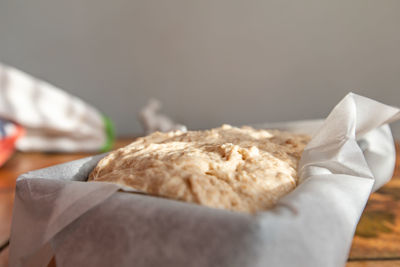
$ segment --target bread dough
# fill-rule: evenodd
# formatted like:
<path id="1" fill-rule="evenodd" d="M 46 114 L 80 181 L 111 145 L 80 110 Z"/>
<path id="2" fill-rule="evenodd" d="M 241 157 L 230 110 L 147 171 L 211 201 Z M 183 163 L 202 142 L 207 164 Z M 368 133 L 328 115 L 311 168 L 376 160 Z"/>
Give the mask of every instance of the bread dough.
<path id="1" fill-rule="evenodd" d="M 297 167 L 302 151 L 309 140 L 308 136 L 273 130 L 257 130 L 247 126 L 239 128 L 227 125 L 221 127 L 204 131 L 191 131 L 185 132 L 177 131 L 165 133 L 157 132 L 147 136 L 139 138 L 129 145 L 112 152 L 100 161 L 89 177 L 89 181 L 102 181 L 120 184 L 148 194 L 205 205 L 211 207 L 253 213 L 273 207 L 279 198 L 294 189 L 297 183 Z"/>

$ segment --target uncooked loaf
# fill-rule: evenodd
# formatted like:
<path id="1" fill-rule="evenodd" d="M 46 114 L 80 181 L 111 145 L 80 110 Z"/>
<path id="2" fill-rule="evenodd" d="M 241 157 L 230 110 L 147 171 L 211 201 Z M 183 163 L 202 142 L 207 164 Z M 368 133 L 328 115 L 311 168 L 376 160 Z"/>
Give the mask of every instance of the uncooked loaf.
<path id="1" fill-rule="evenodd" d="M 302 151 L 309 140 L 309 136 L 274 130 L 258 130 L 247 126 L 239 128 L 227 125 L 221 127 L 204 131 L 190 131 L 186 132 L 176 131 L 165 133 L 157 132 L 147 136 L 139 138 L 129 145 L 114 151 L 101 160 L 89 176 L 89 181 L 100 181 L 116 183 L 148 194 L 205 205 L 211 207 L 251 213 L 268 209 L 274 206 L 278 199 L 295 188 L 298 180 L 297 175 L 297 167 Z"/>

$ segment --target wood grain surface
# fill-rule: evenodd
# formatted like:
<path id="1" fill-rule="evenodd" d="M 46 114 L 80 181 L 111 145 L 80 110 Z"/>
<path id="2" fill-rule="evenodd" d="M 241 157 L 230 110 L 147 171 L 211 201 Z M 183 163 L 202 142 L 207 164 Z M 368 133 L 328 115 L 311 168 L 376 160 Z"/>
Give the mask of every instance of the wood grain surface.
<path id="1" fill-rule="evenodd" d="M 349 257 L 351 261 L 347 266 L 400 266 L 400 147 L 398 142 L 396 146 L 397 154 L 396 165 L 393 177 L 386 185 L 371 195 L 366 207 L 360 219 L 353 242 Z M 385 262 L 379 261 L 379 259 L 385 259 Z"/>
<path id="2" fill-rule="evenodd" d="M 397 145 L 397 155 L 396 168 L 393 179 L 379 190 L 371 195 L 356 231 L 349 257 L 349 261 L 346 267 L 375 267 L 380 266 L 384 267 L 395 266 L 400 266 L 400 160 L 399 145 Z M 25 172 L 89 156 L 87 153 L 65 154 L 23 153 L 16 153 L 4 166 L 0 168 L 0 246 L 8 240 L 10 231 L 15 185 L 16 180 L 19 175 Z M 8 246 L 0 252 L 0 266 L 7 266 L 8 258 Z M 134 139 L 121 139 L 116 142 L 115 148 L 124 146 Z M 50 265 L 54 266 L 54 262 Z"/>

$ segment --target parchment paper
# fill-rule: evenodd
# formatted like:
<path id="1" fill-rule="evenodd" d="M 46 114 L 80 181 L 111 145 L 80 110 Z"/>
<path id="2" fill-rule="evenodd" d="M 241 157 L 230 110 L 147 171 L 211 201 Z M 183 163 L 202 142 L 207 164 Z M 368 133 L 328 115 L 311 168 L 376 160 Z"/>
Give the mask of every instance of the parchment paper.
<path id="1" fill-rule="evenodd" d="M 388 124 L 400 118 L 400 110 L 364 97 L 350 93 L 337 105 L 325 120 L 271 124 L 267 126 L 315 134 L 303 153 L 299 168 L 301 183 L 296 189 L 281 199 L 274 209 L 259 213 L 254 216 L 139 194 L 121 192 L 116 184 L 85 182 L 88 174 L 103 155 L 88 158 L 28 173 L 18 177 L 10 246 L 10 266 L 45 266 L 55 252 L 57 266 L 268 266 L 344 266 L 357 223 L 371 191 L 380 187 L 392 177 L 395 161 L 395 148 Z"/>

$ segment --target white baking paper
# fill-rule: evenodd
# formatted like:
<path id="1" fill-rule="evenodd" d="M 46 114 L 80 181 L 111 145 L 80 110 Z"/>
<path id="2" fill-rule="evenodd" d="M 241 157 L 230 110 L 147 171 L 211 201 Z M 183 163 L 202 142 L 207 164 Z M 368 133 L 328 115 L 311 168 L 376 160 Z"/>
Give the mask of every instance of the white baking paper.
<path id="1" fill-rule="evenodd" d="M 141 110 L 138 116 L 144 130 L 144 134 L 149 134 L 158 131 L 163 132 L 167 132 L 171 131 L 178 130 L 185 132 L 187 131 L 186 126 L 176 123 L 170 118 L 164 114 L 159 112 L 162 106 L 160 101 L 152 97 L 147 103 Z"/>
<path id="2" fill-rule="evenodd" d="M 274 124 L 268 126 L 313 134 L 313 138 L 303 153 L 299 168 L 301 182 L 296 189 L 281 199 L 275 208 L 255 215 L 250 215 L 205 207 L 193 204 L 139 194 L 120 192 L 117 185 L 97 182 L 85 182 L 88 174 L 104 154 L 24 174 L 17 181 L 16 193 L 10 245 L 10 266 L 45 266 L 54 254 L 58 266 L 230 266 L 344 266 L 346 261 L 356 226 L 371 191 L 381 186 L 391 178 L 395 162 L 395 147 L 388 124 L 400 118 L 400 110 L 364 97 L 350 93 L 337 105 L 325 120 Z"/>

